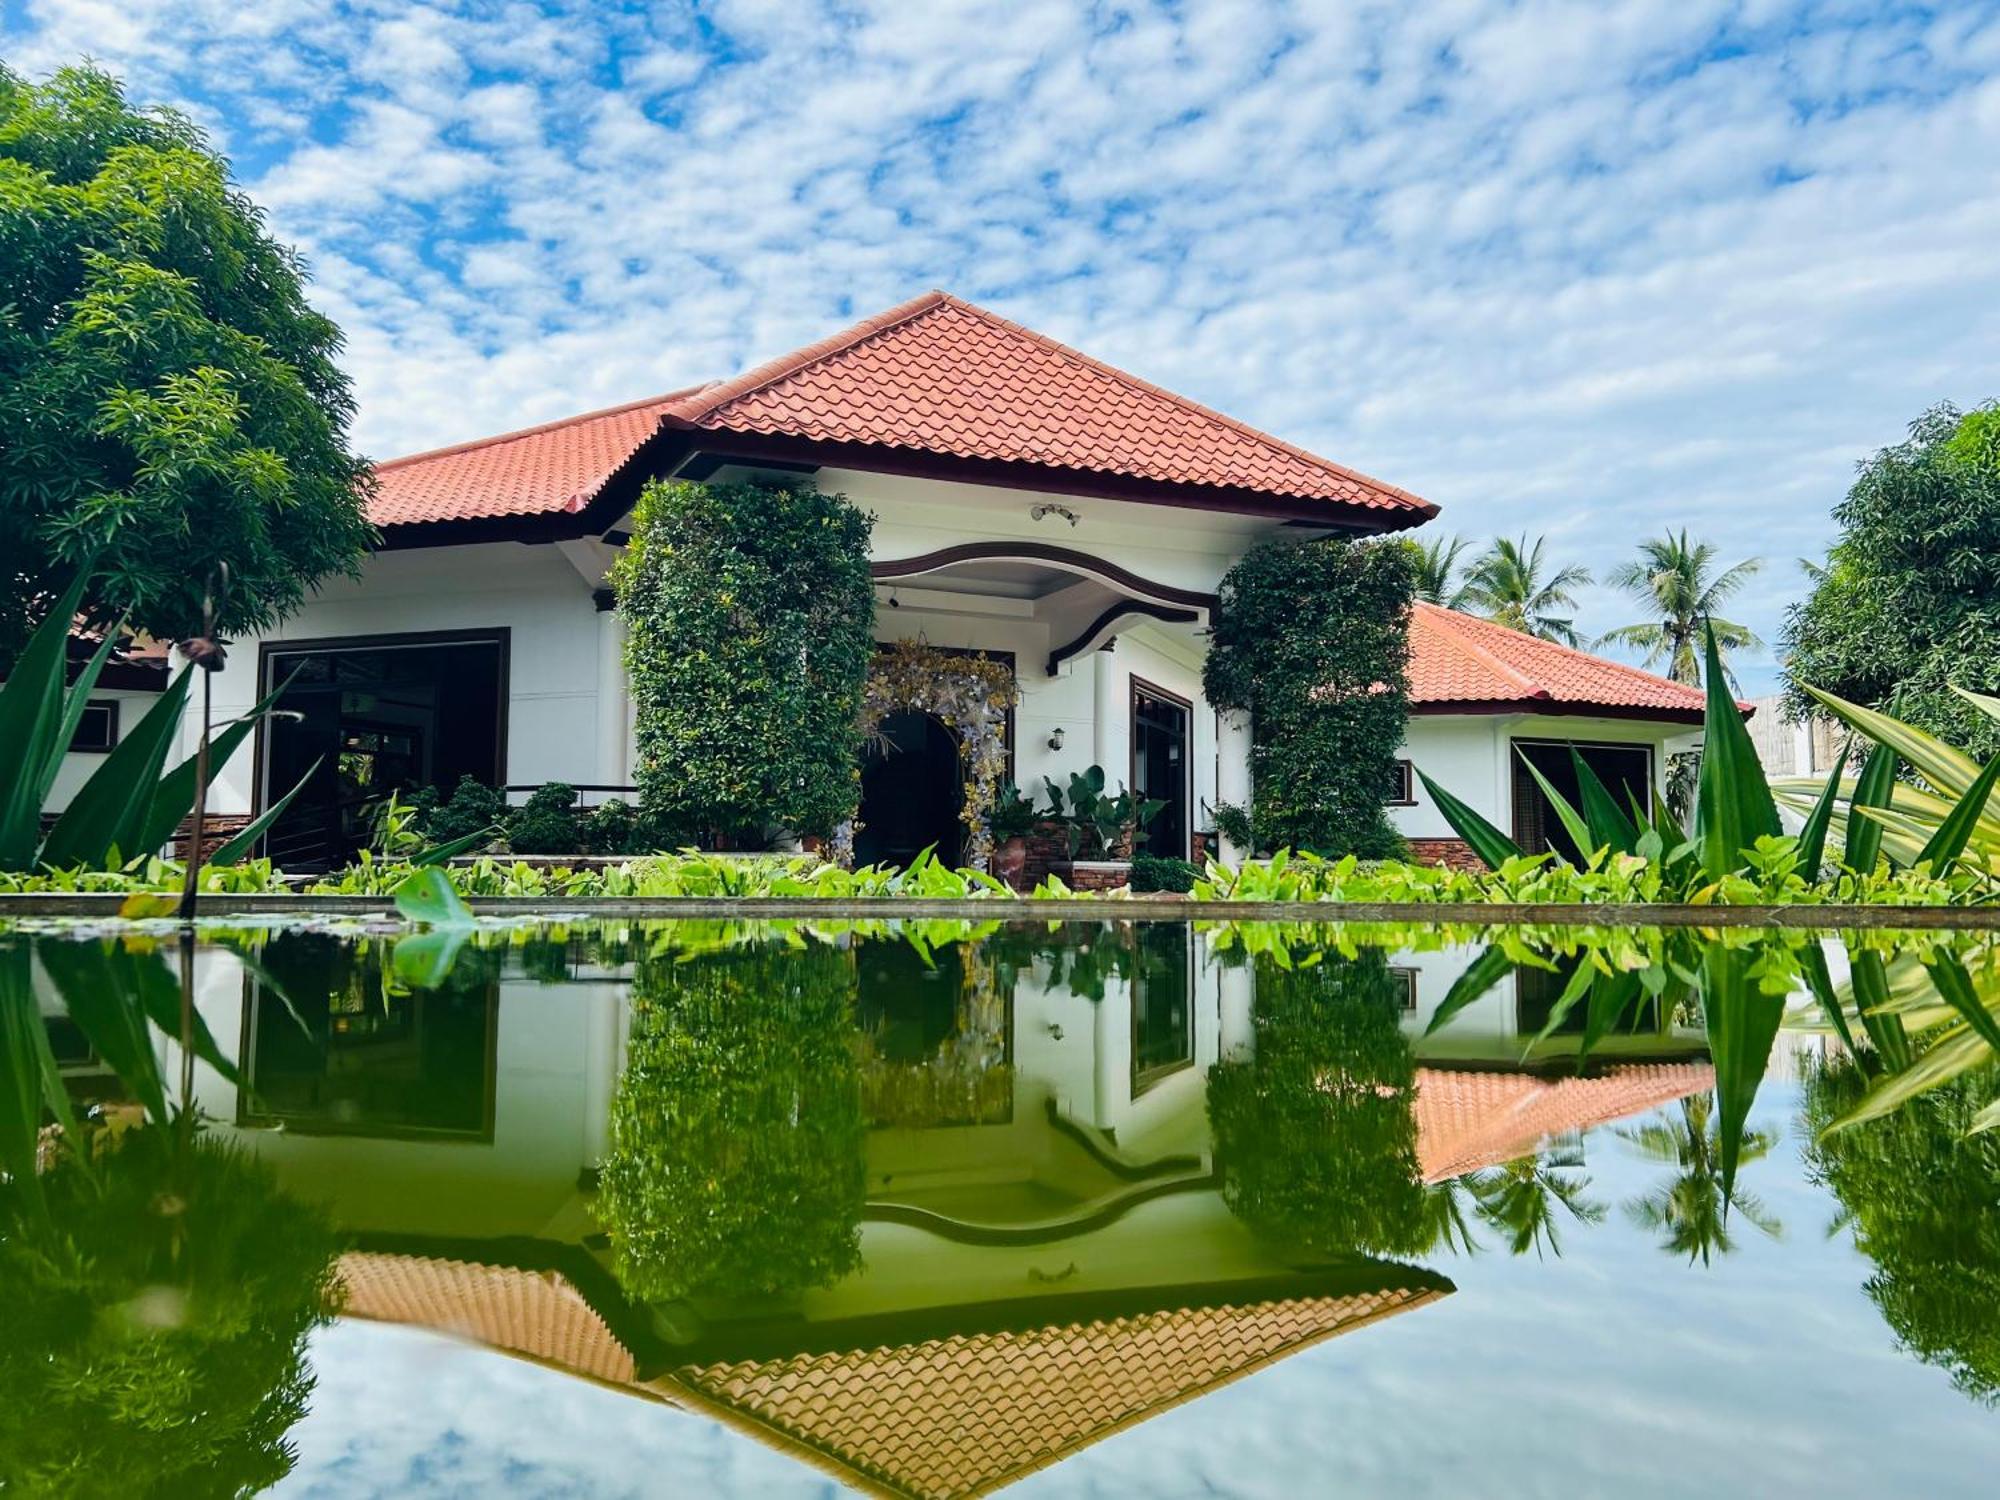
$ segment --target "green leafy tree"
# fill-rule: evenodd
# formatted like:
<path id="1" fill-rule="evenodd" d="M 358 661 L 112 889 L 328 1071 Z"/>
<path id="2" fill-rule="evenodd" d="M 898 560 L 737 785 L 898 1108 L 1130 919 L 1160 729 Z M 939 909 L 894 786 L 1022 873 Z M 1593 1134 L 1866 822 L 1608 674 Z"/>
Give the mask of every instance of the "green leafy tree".
<path id="1" fill-rule="evenodd" d="M 1499 537 L 1467 570 L 1463 592 L 1463 607 L 1510 628 L 1570 646 L 1579 646 L 1581 639 L 1573 624 L 1577 602 L 1572 591 L 1591 584 L 1589 571 L 1574 565 L 1548 574 L 1544 538 L 1536 537 L 1531 546 L 1525 536 L 1517 541 Z"/>
<path id="2" fill-rule="evenodd" d="M 1219 710 L 1248 710 L 1252 717 L 1252 841 L 1266 848 L 1285 846 L 1331 855 L 1387 856 L 1402 851 L 1402 842 L 1388 822 L 1382 802 L 1408 721 L 1408 618 L 1413 580 L 1410 547 L 1399 542 L 1353 542 L 1333 539 L 1305 543 L 1266 541 L 1256 546 L 1225 575 L 1204 672 L 1205 694 Z"/>
<path id="3" fill-rule="evenodd" d="M 269 627 L 326 576 L 354 572 L 373 535 L 363 508 L 371 470 L 346 447 L 354 399 L 336 360 L 339 330 L 308 305 L 299 258 L 266 234 L 261 211 L 233 186 L 226 164 L 183 116 L 129 106 L 115 80 L 93 69 L 67 69 L 36 85 L 0 68 L 0 572 L 0 662 L 11 660 L 60 581 L 96 560 L 84 612 L 103 623 L 120 617 L 165 640 L 196 635 L 205 591 L 226 562 L 230 580 L 217 625 L 227 634 Z"/>
<path id="4" fill-rule="evenodd" d="M 633 537 L 611 574 L 628 630 L 626 661 L 635 708 L 641 804 L 663 829 L 710 845 L 755 841 L 779 828 L 822 837 L 854 814 L 859 800 L 860 707 L 874 640 L 874 600 L 868 553 L 871 521 L 845 499 L 800 484 L 655 482 L 644 489 L 633 516 Z"/>
<path id="5" fill-rule="evenodd" d="M 1789 611 L 1781 651 L 1788 683 L 1787 712 L 1804 717 L 1819 710 L 1802 689 L 1806 683 L 1858 704 L 1883 710 L 1984 760 L 2000 752 L 2000 725 L 1954 694 L 1953 686 L 1990 694 L 2000 692 L 2000 407 L 1988 406 L 1962 418 L 1951 406 L 1938 406 L 1912 424 L 1909 439 L 1866 460 L 1834 516 L 1841 532 L 1808 598 Z"/>
<path id="6" fill-rule="evenodd" d="M 1716 547 L 1707 542 L 1691 542 L 1686 529 L 1641 541 L 1639 558 L 1615 569 L 1606 581 L 1642 602 L 1653 617 L 1608 631 L 1596 644 L 1632 647 L 1644 652 L 1647 668 L 1663 668 L 1671 680 L 1699 688 L 1702 684 L 1703 628 L 1712 627 L 1732 690 L 1737 687 L 1734 673 L 1727 668 L 1728 651 L 1755 649 L 1763 644 L 1749 628 L 1721 617 L 1717 611 L 1763 567 L 1761 559 L 1751 558 L 1717 571 Z"/>
<path id="7" fill-rule="evenodd" d="M 1207 1105 L 1227 1202 L 1246 1225 L 1287 1252 L 1323 1255 L 1348 1253 L 1413 1254 L 1430 1249 L 1442 1233 L 1418 1167 L 1414 1057 L 1403 1032 L 1396 988 L 1380 950 L 1365 950 L 1352 959 L 1327 953 L 1318 963 L 1288 967 L 1265 954 L 1256 961 L 1252 1057 L 1220 1064 L 1209 1072 Z"/>
<path id="8" fill-rule="evenodd" d="M 305 1414 L 313 1382 L 306 1360 L 307 1337 L 332 1316 L 339 1239 L 325 1215 L 282 1192 L 268 1166 L 172 1124 L 130 1130 L 88 1167 L 67 1153 L 40 1179 L 47 1212 L 28 1210 L 20 1183 L 0 1184 L 0 1301 L 7 1309 L 7 1333 L 0 1341 L 0 1491 L 41 1496 L 228 1497 L 262 1492 L 287 1475 L 296 1457 L 285 1435 Z"/>
<path id="9" fill-rule="evenodd" d="M 1971 1132 L 1978 1113 L 2000 1097 L 2000 1074 L 1990 1067 L 1971 1071 L 1909 1099 L 1891 1114 L 1833 1130 L 1828 1127 L 1859 1104 L 1870 1088 L 1870 1071 L 1852 1058 L 1843 1056 L 1806 1074 L 1803 1113 L 1808 1175 L 1837 1198 L 1857 1249 L 1875 1265 L 1864 1288 L 1906 1351 L 1948 1373 L 1958 1390 L 1988 1405 L 2000 1404 L 2000 1131 Z"/>
<path id="10" fill-rule="evenodd" d="M 1729 1221 L 1732 1213 L 1772 1239 L 1783 1233 L 1782 1223 L 1756 1196 L 1737 1188 L 1732 1196 L 1726 1195 L 1722 1186 L 1720 1133 L 1713 1123 L 1714 1101 L 1711 1093 L 1699 1093 L 1681 1101 L 1679 1119 L 1663 1118 L 1617 1133 L 1643 1157 L 1674 1167 L 1674 1175 L 1664 1184 L 1624 1204 L 1628 1220 L 1659 1237 L 1663 1250 L 1708 1264 L 1714 1254 L 1731 1254 L 1737 1247 Z M 1746 1164 L 1764 1158 L 1778 1141 L 1770 1131 L 1745 1131 L 1738 1164 Z"/>
<path id="11" fill-rule="evenodd" d="M 1414 572 L 1414 596 L 1417 600 L 1447 608 L 1459 608 L 1466 600 L 1467 582 L 1459 567 L 1459 558 L 1470 544 L 1465 538 L 1440 536 L 1426 541 L 1409 540 Z"/>
<path id="12" fill-rule="evenodd" d="M 859 1231 L 866 1181 L 852 954 L 829 945 L 731 952 L 685 962 L 642 962 L 635 980 L 625 1068 L 614 1097 L 596 1213 L 610 1235 L 615 1273 L 630 1293 L 644 1299 L 784 1297 L 831 1281 L 859 1265 Z"/>

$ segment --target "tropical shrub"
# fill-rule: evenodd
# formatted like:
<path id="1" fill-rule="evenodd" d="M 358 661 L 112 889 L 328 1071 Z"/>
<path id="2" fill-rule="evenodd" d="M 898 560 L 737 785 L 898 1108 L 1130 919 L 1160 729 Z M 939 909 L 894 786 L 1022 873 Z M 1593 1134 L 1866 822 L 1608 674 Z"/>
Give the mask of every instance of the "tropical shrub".
<path id="1" fill-rule="evenodd" d="M 193 123 L 173 111 L 130 107 L 114 79 L 92 68 L 66 69 L 35 85 L 0 67 L 0 455 L 0 671 L 50 604 L 50 581 L 92 567 L 80 611 L 98 625 L 124 618 L 161 640 L 195 636 L 208 583 L 226 562 L 231 583 L 217 627 L 228 636 L 265 628 L 292 610 L 322 578 L 355 571 L 373 534 L 363 511 L 372 471 L 347 445 L 353 405 L 349 381 L 336 364 L 340 332 L 308 302 L 297 254 L 268 237 L 262 212 L 232 183 L 228 166 Z"/>
<path id="2" fill-rule="evenodd" d="M 434 842 L 448 843 L 484 834 L 496 836 L 505 823 L 510 811 L 504 793 L 467 774 L 462 776 L 447 798 L 441 800 L 436 787 L 424 787 L 412 794 L 409 804 L 420 810 L 423 833 Z"/>
<path id="3" fill-rule="evenodd" d="M 1051 778 L 1043 778 L 1050 803 L 1042 818 L 1064 826 L 1070 859 L 1117 859 L 1129 851 L 1132 840 L 1167 806 L 1163 800 L 1137 798 L 1121 784 L 1116 794 L 1105 793 L 1106 776 L 1102 766 L 1092 765 L 1083 772 L 1070 775 L 1067 791 Z"/>
<path id="4" fill-rule="evenodd" d="M 1938 406 L 1912 424 L 1908 442 L 1881 451 L 1862 465 L 1848 495 L 1833 512 L 1841 530 L 1809 597 L 1789 612 L 1780 656 L 1789 682 L 1788 711 L 1803 716 L 1819 707 L 1807 685 L 1883 712 L 1982 759 L 2000 754 L 2000 724 L 1972 709 L 1953 687 L 2000 695 L 2000 440 L 2000 419 L 1992 405 L 1963 417 L 1949 406 Z"/>
<path id="5" fill-rule="evenodd" d="M 732 953 L 684 962 L 642 963 L 635 978 L 625 1068 L 613 1100 L 596 1212 L 610 1237 L 615 1272 L 629 1293 L 644 1300 L 786 1296 L 827 1283 L 859 1265 L 859 1223 L 865 1196 L 864 1134 L 853 1009 L 856 985 L 853 954 L 827 945 Z"/>
<path id="6" fill-rule="evenodd" d="M 66 753 L 117 634 L 112 630 L 65 690 L 68 631 L 87 589 L 81 576 L 60 596 L 17 657 L 0 691 L 0 871 L 97 870 L 127 866 L 157 854 L 193 809 L 197 794 L 197 764 L 193 756 L 167 770 L 167 759 L 187 705 L 192 667 L 184 668 L 129 733 L 125 734 L 44 833 L 42 816 Z M 242 858 L 289 804 L 296 787 L 207 857 L 210 864 L 228 865 Z M 276 694 L 212 735 L 211 771 L 219 770 L 244 743 Z"/>
<path id="7" fill-rule="evenodd" d="M 874 640 L 874 602 L 868 555 L 871 521 L 844 498 L 801 485 L 655 482 L 643 491 L 633 515 L 633 537 L 611 574 L 627 629 L 626 665 L 636 712 L 638 763 L 635 775 L 644 809 L 677 844 L 758 847 L 774 828 L 827 837 L 854 814 L 858 800 L 861 705 Z"/>
<path id="8" fill-rule="evenodd" d="M 1364 543 L 1330 539 L 1304 543 L 1260 542 L 1224 578 L 1204 672 L 1205 695 L 1219 710 L 1251 713 L 1254 846 L 1380 857 L 1400 852 L 1403 843 L 1387 820 L 1382 799 L 1407 722 L 1408 611 L 1415 581 L 1411 551 L 1400 542 Z"/>
<path id="9" fill-rule="evenodd" d="M 1201 876 L 1201 871 L 1191 863 L 1180 859 L 1157 856 L 1142 851 L 1133 855 L 1128 886 L 1135 893 L 1170 892 L 1189 893 Z"/>
<path id="10" fill-rule="evenodd" d="M 1401 1007 L 1382 952 L 1371 948 L 1351 958 L 1309 950 L 1301 962 L 1283 944 L 1256 957 L 1252 1057 L 1218 1064 L 1208 1076 L 1208 1110 L 1227 1203 L 1248 1227 L 1287 1252 L 1316 1255 L 1416 1253 L 1429 1247 L 1414 1112 L 1416 1062 L 1401 1029 Z"/>
<path id="11" fill-rule="evenodd" d="M 542 855 L 572 855 L 582 852 L 582 836 L 577 809 L 578 793 L 572 785 L 560 782 L 549 782 L 537 788 L 522 806 L 510 811 L 505 826 L 508 845 L 514 853 Z"/>
<path id="12" fill-rule="evenodd" d="M 1864 1288 L 1906 1352 L 1947 1372 L 1958 1390 L 1991 1406 L 2000 1399 L 2000 1207 L 1994 1191 L 2000 1180 L 2000 1132 L 1976 1128 L 1982 1113 L 2000 1118 L 2000 1076 L 1990 1067 L 1966 1073 L 1902 1105 L 1891 1114 L 1843 1129 L 1830 1128 L 1859 1107 L 1871 1088 L 1870 1069 L 1861 1059 L 1839 1055 L 1806 1072 L 1803 1115 L 1808 1174 L 1837 1198 L 1857 1249 L 1874 1264 Z"/>

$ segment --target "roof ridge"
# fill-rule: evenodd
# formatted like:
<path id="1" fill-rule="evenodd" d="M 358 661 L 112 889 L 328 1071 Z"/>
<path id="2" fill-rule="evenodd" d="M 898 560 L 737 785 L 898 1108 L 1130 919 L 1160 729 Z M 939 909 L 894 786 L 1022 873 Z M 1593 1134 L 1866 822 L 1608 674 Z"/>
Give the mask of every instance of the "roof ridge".
<path id="1" fill-rule="evenodd" d="M 1457 618 L 1474 619 L 1449 608 L 1418 601 L 1416 605 L 1455 646 L 1492 670 L 1504 680 L 1518 686 L 1529 698 L 1551 698 L 1553 694 L 1549 689 L 1513 667 L 1475 640 L 1469 638 L 1456 627 Z M 1524 632 L 1510 632 L 1532 640 L 1539 639 Z M 1490 621 L 1481 621 L 1498 629 L 1510 629 Z"/>
<path id="2" fill-rule="evenodd" d="M 514 430 L 399 456 L 377 462 L 372 467 L 377 471 L 392 470 L 422 461 L 470 452 L 515 440 L 562 429 L 588 421 L 625 414 L 649 406 L 673 402 L 695 394 L 706 388 L 705 383 L 544 422 Z"/>
<path id="3" fill-rule="evenodd" d="M 819 340 L 763 362 L 731 378 L 680 393 L 674 403 L 677 409 L 667 414 L 677 421 L 694 422 L 725 404 L 756 389 L 793 376 L 884 331 L 911 320 L 953 299 L 935 288 Z"/>
<path id="4" fill-rule="evenodd" d="M 1272 446 L 1300 460 L 1394 496 L 1436 514 L 1435 504 L 1389 483 L 1288 442 L 1272 434 L 1092 356 L 1019 323 L 949 293 L 938 292 L 939 299 L 987 322 L 1024 336 L 1043 347 L 1127 385 L 1167 401 L 1205 419 L 1216 421 L 1251 439 Z"/>

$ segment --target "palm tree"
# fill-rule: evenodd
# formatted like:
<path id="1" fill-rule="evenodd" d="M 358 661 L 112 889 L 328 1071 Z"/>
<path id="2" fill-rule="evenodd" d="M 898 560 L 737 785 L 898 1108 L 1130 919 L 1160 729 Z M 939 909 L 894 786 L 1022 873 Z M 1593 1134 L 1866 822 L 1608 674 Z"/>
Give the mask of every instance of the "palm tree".
<path id="1" fill-rule="evenodd" d="M 1464 603 L 1468 584 L 1463 574 L 1456 575 L 1459 556 L 1471 544 L 1464 538 L 1439 536 L 1428 541 L 1409 540 L 1414 566 L 1415 580 L 1414 597 L 1418 600 L 1447 608 L 1458 608 Z"/>
<path id="2" fill-rule="evenodd" d="M 1469 1182 L 1479 1219 L 1502 1234 L 1512 1255 L 1522 1255 L 1532 1248 L 1540 1259 L 1544 1246 L 1561 1258 L 1556 1208 L 1559 1204 L 1578 1222 L 1589 1225 L 1601 1223 L 1608 1214 L 1605 1205 L 1585 1196 L 1590 1178 L 1558 1170 L 1580 1164 L 1580 1158 L 1555 1149 L 1544 1156 L 1529 1155 L 1509 1161 L 1498 1168 L 1475 1175 Z"/>
<path id="3" fill-rule="evenodd" d="M 1681 1120 L 1649 1123 L 1617 1134 L 1645 1157 L 1677 1167 L 1677 1175 L 1658 1188 L 1623 1205 L 1633 1224 L 1661 1235 L 1661 1249 L 1709 1264 L 1712 1254 L 1729 1254 L 1737 1247 L 1729 1232 L 1730 1209 L 1767 1236 L 1775 1239 L 1783 1233 L 1782 1223 L 1753 1195 L 1738 1189 L 1731 1199 L 1722 1191 L 1720 1133 L 1712 1126 L 1713 1096 L 1704 1092 L 1681 1100 Z M 1765 1156 L 1776 1144 L 1776 1136 L 1766 1131 L 1748 1131 L 1744 1136 L 1739 1160 L 1744 1164 Z"/>
<path id="4" fill-rule="evenodd" d="M 1517 541 L 1499 538 L 1468 568 L 1462 593 L 1464 606 L 1504 626 L 1574 647 L 1581 643 L 1572 616 L 1557 611 L 1574 611 L 1577 606 L 1572 590 L 1592 583 L 1588 570 L 1572 565 L 1544 578 L 1544 538 L 1536 538 L 1531 547 L 1525 536 Z"/>
<path id="5" fill-rule="evenodd" d="M 1716 611 L 1763 567 L 1761 558 L 1751 558 L 1716 573 L 1716 548 L 1708 542 L 1691 543 L 1686 529 L 1642 541 L 1639 558 L 1616 569 L 1607 582 L 1644 602 L 1655 618 L 1608 631 L 1597 643 L 1631 646 L 1646 653 L 1644 663 L 1649 669 L 1664 663 L 1668 678 L 1695 687 L 1702 686 L 1702 628 L 1712 626 L 1732 690 L 1737 689 L 1735 674 L 1726 667 L 1729 650 L 1754 649 L 1763 644 L 1749 628 L 1719 617 Z"/>

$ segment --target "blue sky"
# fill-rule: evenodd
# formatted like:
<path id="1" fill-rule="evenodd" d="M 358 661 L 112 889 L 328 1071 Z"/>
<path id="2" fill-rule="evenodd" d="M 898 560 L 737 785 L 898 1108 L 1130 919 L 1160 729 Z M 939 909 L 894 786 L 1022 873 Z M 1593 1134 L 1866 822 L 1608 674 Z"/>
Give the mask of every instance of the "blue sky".
<path id="1" fill-rule="evenodd" d="M 386 457 L 721 376 L 936 285 L 1436 501 L 1456 533 L 1546 532 L 1560 557 L 1606 571 L 1644 534 L 1680 525 L 1770 566 L 1740 614 L 1769 637 L 1802 584 L 1793 559 L 1821 551 L 1853 465 L 1934 401 L 1975 404 L 2000 392 L 2000 6 L 1638 0 L 1634 3 L 1120 4 L 733 0 L 701 5 L 330 4 L 314 0 L 0 0 L 0 56 L 31 74 L 87 54 L 126 77 L 136 97 L 181 105 L 212 129 L 279 232 L 309 255 L 321 304 L 347 328 L 365 450 Z M 1590 590 L 1581 620 L 1593 634 L 1629 618 L 1616 596 Z"/>

